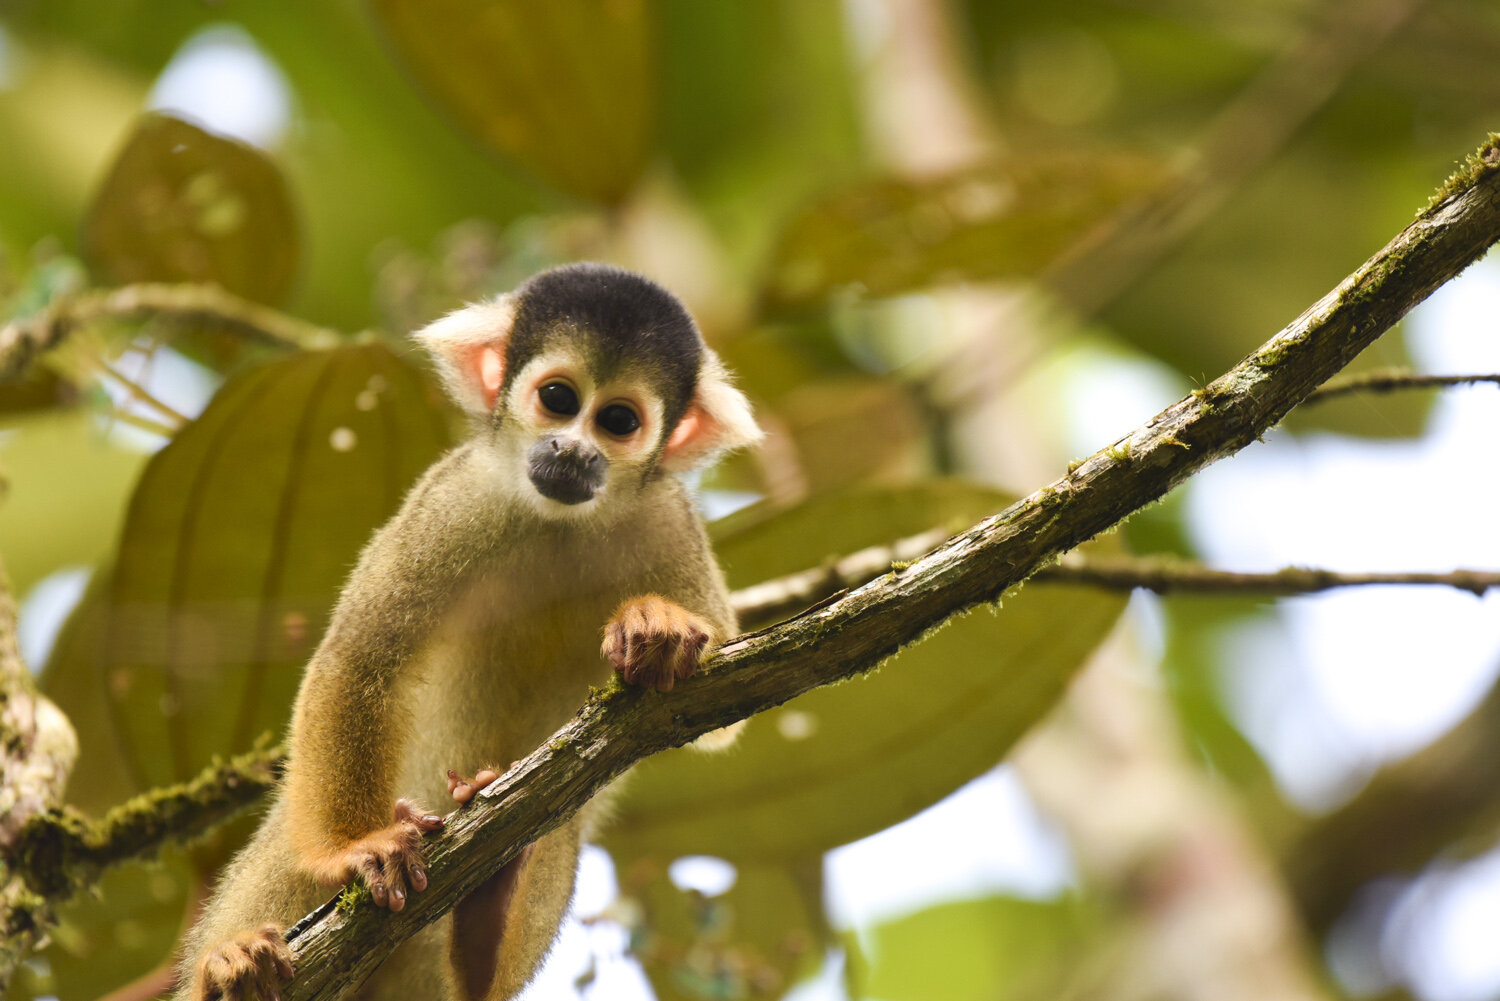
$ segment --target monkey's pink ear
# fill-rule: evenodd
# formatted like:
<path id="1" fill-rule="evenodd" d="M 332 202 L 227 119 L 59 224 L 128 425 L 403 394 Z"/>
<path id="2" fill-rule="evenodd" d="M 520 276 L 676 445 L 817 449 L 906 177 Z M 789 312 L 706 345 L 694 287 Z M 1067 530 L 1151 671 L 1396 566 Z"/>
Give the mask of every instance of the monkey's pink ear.
<path id="1" fill-rule="evenodd" d="M 457 404 L 472 414 L 485 415 L 492 410 L 504 376 L 503 367 L 506 343 L 515 319 L 515 302 L 510 294 L 486 302 L 470 305 L 450 313 L 413 334 L 414 338 L 431 352 L 446 389 Z"/>
<path id="2" fill-rule="evenodd" d="M 682 418 L 668 440 L 661 463 L 662 468 L 672 472 L 686 471 L 707 463 L 722 453 L 757 444 L 765 435 L 754 420 L 747 398 L 731 384 L 728 372 L 715 354 L 705 347 L 694 396 Z"/>

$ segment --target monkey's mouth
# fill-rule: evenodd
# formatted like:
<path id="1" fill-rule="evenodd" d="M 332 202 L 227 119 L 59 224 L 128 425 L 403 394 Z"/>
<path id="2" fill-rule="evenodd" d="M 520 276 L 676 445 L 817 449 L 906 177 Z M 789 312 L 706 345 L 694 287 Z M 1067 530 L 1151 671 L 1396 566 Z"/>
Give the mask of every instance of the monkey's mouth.
<path id="1" fill-rule="evenodd" d="M 541 471 L 534 469 L 529 474 L 534 486 L 542 496 L 569 505 L 579 504 L 592 499 L 597 490 L 596 486 L 570 470 L 549 470 Z"/>
<path id="2" fill-rule="evenodd" d="M 557 438 L 549 438 L 537 443 L 531 450 L 528 457 L 528 475 L 535 488 L 544 497 L 571 506 L 591 500 L 602 486 L 605 478 L 605 467 L 602 456 L 595 450 L 574 442 L 565 442 Z"/>

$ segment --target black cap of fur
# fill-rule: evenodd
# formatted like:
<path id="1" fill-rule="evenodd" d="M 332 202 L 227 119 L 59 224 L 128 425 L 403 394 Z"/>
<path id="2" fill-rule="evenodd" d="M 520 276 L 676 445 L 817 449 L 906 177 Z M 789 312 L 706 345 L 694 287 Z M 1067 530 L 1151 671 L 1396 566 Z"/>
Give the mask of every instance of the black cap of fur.
<path id="1" fill-rule="evenodd" d="M 596 377 L 605 380 L 626 367 L 646 370 L 663 397 L 666 427 L 674 427 L 692 398 L 703 351 L 703 341 L 690 315 L 674 295 L 643 276 L 612 266 L 582 262 L 538 273 L 516 290 L 517 313 L 506 347 L 505 372 L 512 376 L 555 335 L 581 339 Z"/>

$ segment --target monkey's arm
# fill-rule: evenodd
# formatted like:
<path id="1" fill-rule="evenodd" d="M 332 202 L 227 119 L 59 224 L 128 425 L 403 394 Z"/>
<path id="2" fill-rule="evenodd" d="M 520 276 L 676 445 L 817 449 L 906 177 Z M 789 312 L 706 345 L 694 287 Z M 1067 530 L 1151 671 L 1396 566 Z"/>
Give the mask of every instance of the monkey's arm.
<path id="1" fill-rule="evenodd" d="M 461 449 L 436 466 L 412 493 L 401 512 L 376 535 L 365 550 L 338 603 L 330 627 L 308 667 L 293 711 L 286 782 L 286 834 L 300 866 L 325 885 L 338 885 L 358 874 L 365 876 L 378 903 L 401 909 L 407 884 L 418 891 L 426 886 L 418 846 L 422 832 L 440 827 L 440 819 L 411 804 L 395 802 L 395 783 L 409 729 L 408 692 L 415 679 L 412 663 L 453 598 L 483 541 L 474 537 L 480 530 L 454 531 L 455 501 L 443 487 L 464 458 Z"/>
<path id="2" fill-rule="evenodd" d="M 671 498 L 673 544 L 642 581 L 640 591 L 619 605 L 606 625 L 601 652 L 627 683 L 669 691 L 677 680 L 693 674 L 702 658 L 737 632 L 737 624 L 722 574 L 714 558 L 704 527 L 686 495 L 678 486 Z"/>

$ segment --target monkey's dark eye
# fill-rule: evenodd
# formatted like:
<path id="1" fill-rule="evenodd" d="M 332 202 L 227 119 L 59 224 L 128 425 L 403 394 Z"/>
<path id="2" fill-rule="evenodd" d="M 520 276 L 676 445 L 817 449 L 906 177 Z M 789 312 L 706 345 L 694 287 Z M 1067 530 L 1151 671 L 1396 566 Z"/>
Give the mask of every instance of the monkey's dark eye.
<path id="1" fill-rule="evenodd" d="M 576 415 L 581 407 L 576 393 L 568 384 L 561 382 L 552 382 L 542 386 L 538 391 L 538 396 L 543 406 L 550 412 L 558 415 L 567 416 Z"/>
<path id="2" fill-rule="evenodd" d="M 640 427 L 640 419 L 632 409 L 625 405 L 616 403 L 607 406 L 600 410 L 596 418 L 598 425 L 612 435 L 623 437 L 632 433 Z"/>

